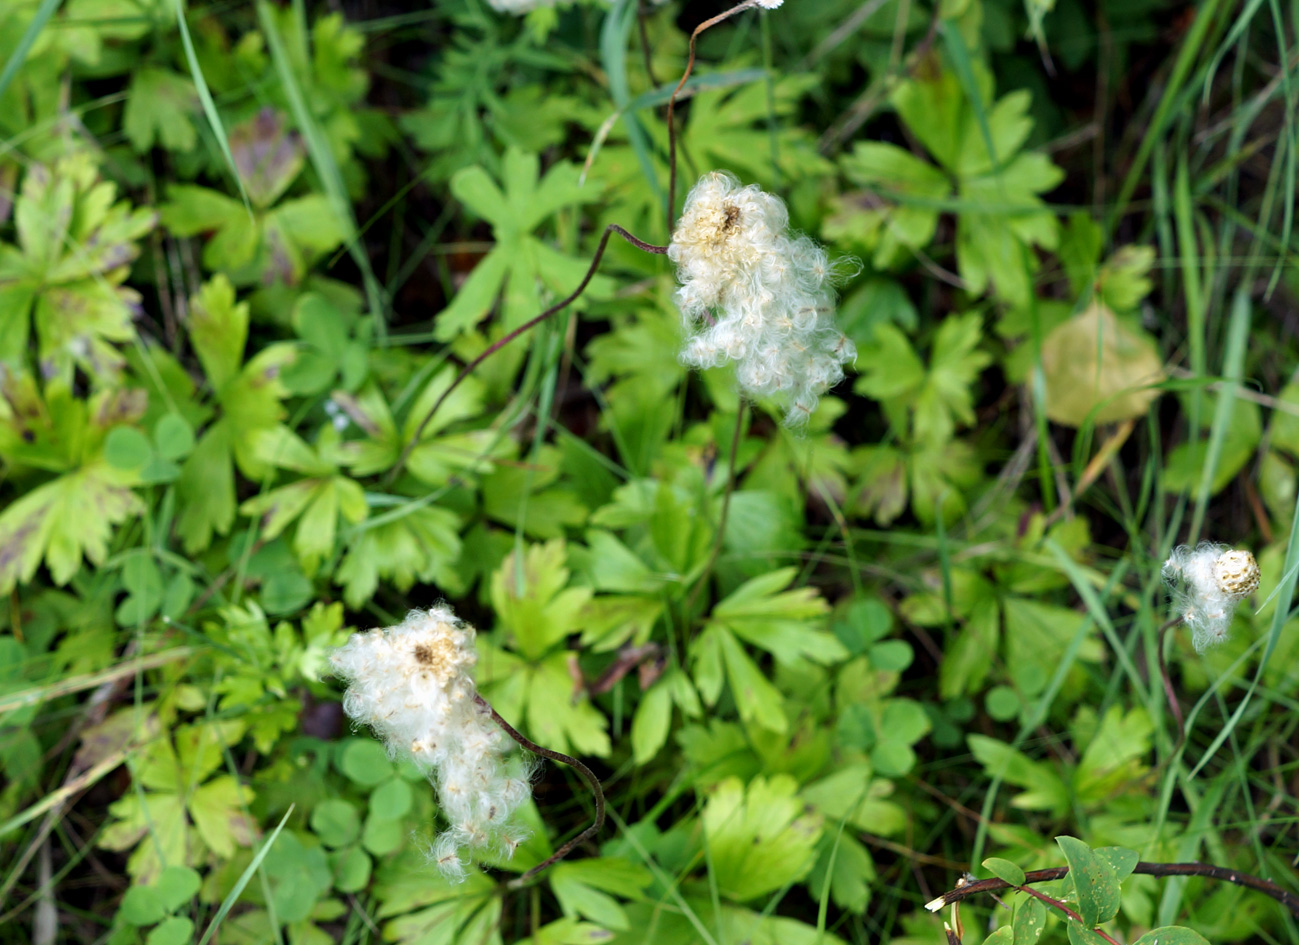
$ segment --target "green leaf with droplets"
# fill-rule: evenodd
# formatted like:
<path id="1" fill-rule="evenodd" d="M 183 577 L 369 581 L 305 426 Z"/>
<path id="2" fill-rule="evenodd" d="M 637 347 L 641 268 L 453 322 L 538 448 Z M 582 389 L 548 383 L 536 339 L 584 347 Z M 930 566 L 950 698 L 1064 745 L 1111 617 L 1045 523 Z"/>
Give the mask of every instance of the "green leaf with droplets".
<path id="1" fill-rule="evenodd" d="M 1115 871 L 1106 858 L 1099 856 L 1083 841 L 1067 836 L 1061 836 L 1056 839 L 1068 862 L 1079 906 L 1078 912 L 1085 926 L 1090 929 L 1113 918 L 1117 914 L 1120 904 L 1120 881 Z"/>

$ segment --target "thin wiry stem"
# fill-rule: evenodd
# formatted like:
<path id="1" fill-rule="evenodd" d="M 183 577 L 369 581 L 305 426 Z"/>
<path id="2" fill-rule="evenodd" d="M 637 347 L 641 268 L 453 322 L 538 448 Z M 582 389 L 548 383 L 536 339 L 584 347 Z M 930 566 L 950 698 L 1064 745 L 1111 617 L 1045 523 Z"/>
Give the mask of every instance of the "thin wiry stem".
<path id="1" fill-rule="evenodd" d="M 1172 684 L 1165 653 L 1165 639 L 1169 631 L 1185 620 L 1183 615 L 1167 620 L 1159 629 L 1157 639 L 1158 665 L 1162 683 L 1167 700 L 1178 726 L 1178 746 L 1186 737 L 1184 718 L 1182 710 L 1174 688 Z"/>
<path id="2" fill-rule="evenodd" d="M 692 73 L 696 55 L 696 39 L 702 32 L 744 10 L 757 6 L 757 0 L 745 0 L 741 3 L 699 24 L 691 34 L 689 41 L 689 51 L 687 64 L 682 76 L 668 101 L 667 110 L 667 123 L 669 142 L 669 172 L 667 218 L 668 232 L 672 233 L 675 216 L 676 160 L 676 136 L 674 116 L 674 106 L 678 95 Z"/>
<path id="3" fill-rule="evenodd" d="M 609 224 L 605 229 L 589 267 L 580 283 L 570 295 L 496 341 L 466 365 L 437 399 L 425 415 L 393 467 L 385 478 L 385 485 L 390 485 L 404 467 L 414 449 L 418 446 L 424 431 L 437 411 L 460 384 L 470 376 L 477 367 L 493 354 L 520 336 L 566 307 L 580 296 L 594 276 L 612 234 L 616 233 L 629 243 L 646 252 L 659 255 L 666 255 L 668 246 L 659 246 L 642 241 L 617 224 Z"/>
<path id="4" fill-rule="evenodd" d="M 1299 919 L 1299 897 L 1268 880 L 1232 869 L 1201 863 L 1164 863 L 1138 862 L 1132 872 L 1136 874 L 1160 877 L 1197 876 L 1231 883 L 1263 893 L 1284 905 L 1295 917 Z M 947 892 L 928 903 L 925 908 L 935 913 L 948 905 L 978 894 L 1016 887 L 999 878 L 993 878 L 966 883 Z M 1025 872 L 1026 885 L 1057 880 L 1067 875 L 1070 869 L 1066 866 Z"/>
<path id="5" fill-rule="evenodd" d="M 594 797 L 596 810 L 594 822 L 579 834 L 561 846 L 549 857 L 507 884 L 509 888 L 519 888 L 532 878 L 563 858 L 580 844 L 597 834 L 603 827 L 606 816 L 605 797 L 598 778 L 583 762 L 569 755 L 538 745 L 519 732 L 498 714 L 492 705 L 479 694 L 475 694 L 475 701 L 489 713 L 496 724 L 524 749 L 547 759 L 560 762 L 574 769 L 590 788 Z"/>

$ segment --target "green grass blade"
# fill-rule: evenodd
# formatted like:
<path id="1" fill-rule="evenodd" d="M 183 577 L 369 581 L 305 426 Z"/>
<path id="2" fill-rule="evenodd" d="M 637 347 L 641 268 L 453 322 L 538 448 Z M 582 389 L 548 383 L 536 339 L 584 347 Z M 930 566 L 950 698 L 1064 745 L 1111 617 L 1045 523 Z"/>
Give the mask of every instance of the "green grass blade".
<path id="1" fill-rule="evenodd" d="M 609 81 L 610 91 L 616 106 L 626 114 L 631 104 L 626 52 L 629 36 L 637 14 L 638 0 L 618 0 L 605 18 L 601 31 L 599 47 L 602 65 Z M 626 119 L 629 142 L 657 200 L 665 200 L 666 196 L 654 171 L 648 137 L 634 114 L 627 114 Z"/>
<path id="2" fill-rule="evenodd" d="M 1292 522 L 1283 567 L 1283 574 L 1276 590 L 1265 600 L 1264 607 L 1274 596 L 1278 597 L 1264 650 L 1253 679 L 1237 707 L 1191 771 L 1189 777 L 1195 777 L 1212 758 L 1234 730 L 1251 701 L 1272 656 L 1288 617 L 1296 585 L 1299 580 L 1299 506 L 1297 506 Z"/>
<path id="3" fill-rule="evenodd" d="M 296 804 L 291 804 L 289 809 L 248 865 L 223 901 L 198 944 L 206 945 L 215 933 L 226 916 L 237 902 L 244 889 L 257 871 L 295 809 Z"/>
<path id="4" fill-rule="evenodd" d="M 0 75 L 0 96 L 2 96 L 24 62 L 37 37 L 61 4 L 61 0 L 43 0 L 35 15 Z"/>
<path id="5" fill-rule="evenodd" d="M 234 160 L 227 135 L 214 101 L 199 64 L 186 17 L 185 0 L 172 0 L 188 65 L 202 109 L 238 189 L 242 201 L 251 218 L 253 212 L 245 187 Z"/>
<path id="6" fill-rule="evenodd" d="M 276 25 L 269 6 L 264 0 L 259 0 L 257 7 L 259 19 L 275 69 L 280 79 L 296 123 L 302 135 L 313 167 L 335 212 L 345 229 L 349 254 L 360 270 L 369 308 L 381 332 L 386 323 L 385 314 L 387 309 L 381 288 L 367 257 L 359 243 L 358 228 L 337 161 L 315 118 L 307 107 L 303 91 L 292 69 L 283 39 Z"/>
<path id="7" fill-rule="evenodd" d="M 1191 542 L 1198 540 L 1208 507 L 1212 482 L 1220 459 L 1243 371 L 1245 353 L 1251 319 L 1251 308 L 1247 285 L 1237 291 L 1232 307 L 1222 374 L 1229 380 L 1220 389 L 1209 435 L 1189 536 Z"/>

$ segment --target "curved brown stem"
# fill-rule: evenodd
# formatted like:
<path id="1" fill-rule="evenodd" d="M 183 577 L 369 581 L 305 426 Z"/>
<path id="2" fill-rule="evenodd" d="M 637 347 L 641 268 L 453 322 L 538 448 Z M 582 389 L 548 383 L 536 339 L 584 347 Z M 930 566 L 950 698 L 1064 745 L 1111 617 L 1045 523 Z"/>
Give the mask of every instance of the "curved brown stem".
<path id="1" fill-rule="evenodd" d="M 1167 621 L 1158 629 L 1157 649 L 1160 675 L 1166 697 L 1178 727 L 1178 747 L 1186 738 L 1184 717 L 1178 698 L 1172 684 L 1165 653 L 1165 638 L 1168 632 L 1183 621 L 1184 616 L 1178 616 Z"/>
<path id="2" fill-rule="evenodd" d="M 421 421 L 414 434 L 403 450 L 397 462 L 385 477 L 384 484 L 389 486 L 404 467 L 414 449 L 418 446 L 423 433 L 432 418 L 454 390 L 481 364 L 493 354 L 520 336 L 566 307 L 580 296 L 594 276 L 612 234 L 616 233 L 629 243 L 646 252 L 665 256 L 669 247 L 651 244 L 641 240 L 616 224 L 609 224 L 605 229 L 589 267 L 580 283 L 571 294 L 496 341 L 466 365 L 437 399 Z"/>
<path id="3" fill-rule="evenodd" d="M 711 27 L 746 9 L 756 6 L 758 0 L 745 0 L 741 3 L 699 24 L 692 32 L 689 41 L 689 51 L 687 64 L 682 76 L 668 101 L 667 110 L 667 123 L 669 142 L 669 168 L 667 222 L 669 235 L 674 228 L 676 171 L 676 137 L 674 115 L 674 109 L 676 98 L 692 73 L 696 55 L 696 41 L 699 34 Z"/>
<path id="4" fill-rule="evenodd" d="M 594 797 L 596 810 L 594 822 L 579 834 L 561 846 L 549 857 L 507 884 L 508 888 L 520 888 L 530 879 L 563 858 L 580 844 L 597 834 L 603 827 L 606 814 L 604 793 L 597 777 L 583 762 L 569 755 L 538 745 L 519 732 L 498 714 L 492 705 L 479 694 L 475 694 L 475 702 L 488 712 L 495 723 L 524 749 L 547 759 L 563 763 L 574 769 L 590 788 Z"/>
<path id="5" fill-rule="evenodd" d="M 1133 873 L 1161 877 L 1184 876 L 1197 876 L 1232 883 L 1265 894 L 1284 905 L 1295 917 L 1299 919 L 1299 897 L 1265 879 L 1228 868 L 1202 863 L 1162 863 L 1138 862 Z M 998 878 L 992 878 L 967 883 L 945 893 L 926 904 L 926 909 L 935 913 L 948 905 L 978 894 L 1016 887 Z M 1066 866 L 1025 872 L 1026 885 L 1057 880 L 1067 875 L 1070 869 Z"/>

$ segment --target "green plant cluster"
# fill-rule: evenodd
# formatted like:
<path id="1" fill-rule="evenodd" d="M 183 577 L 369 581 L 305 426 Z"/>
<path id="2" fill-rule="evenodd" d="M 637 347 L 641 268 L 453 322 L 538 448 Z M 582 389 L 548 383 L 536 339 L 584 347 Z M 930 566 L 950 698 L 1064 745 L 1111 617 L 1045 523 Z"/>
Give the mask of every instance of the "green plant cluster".
<path id="1" fill-rule="evenodd" d="M 943 921 L 924 909 L 971 865 L 1027 892 L 964 899 L 958 916 L 967 943 L 1299 941 L 1286 904 L 1230 882 L 1132 873 L 1136 863 L 1205 861 L 1297 890 L 1299 627 L 1290 609 L 1299 563 L 1295 203 L 1299 90 L 1294 9 L 1250 0 L 821 0 L 747 9 L 701 33 L 670 136 L 664 112 L 710 3 L 564 0 L 516 17 L 482 1 L 188 4 L 183 0 L 5 0 L 0 18 L 0 941 L 133 943 L 790 945 L 943 942 Z M 779 404 L 741 402 L 729 367 L 687 372 L 671 263 L 615 240 L 581 298 L 461 375 L 462 368 L 578 286 L 607 224 L 666 245 L 672 142 L 679 200 L 702 173 L 724 169 L 787 200 L 793 226 L 863 265 L 842 287 L 836 321 L 860 354 L 802 431 L 783 429 Z M 327 656 L 349 636 L 443 600 L 479 629 L 477 684 L 501 716 L 538 744 L 583 758 L 605 782 L 611 826 L 521 891 L 497 882 L 537 865 L 590 821 L 594 806 L 571 770 L 547 764 L 522 815 L 532 839 L 459 886 L 441 879 L 423 853 L 439 826 L 434 792 L 415 769 L 345 722 Z M 1200 657 L 1168 619 L 1159 566 L 1174 545 L 1203 538 L 1254 549 L 1264 578 L 1230 641 Z M 1187 719 L 1183 738 L 1160 681 L 1164 662 Z M 1024 872 L 1065 865 L 1067 878 L 1029 887 Z"/>

